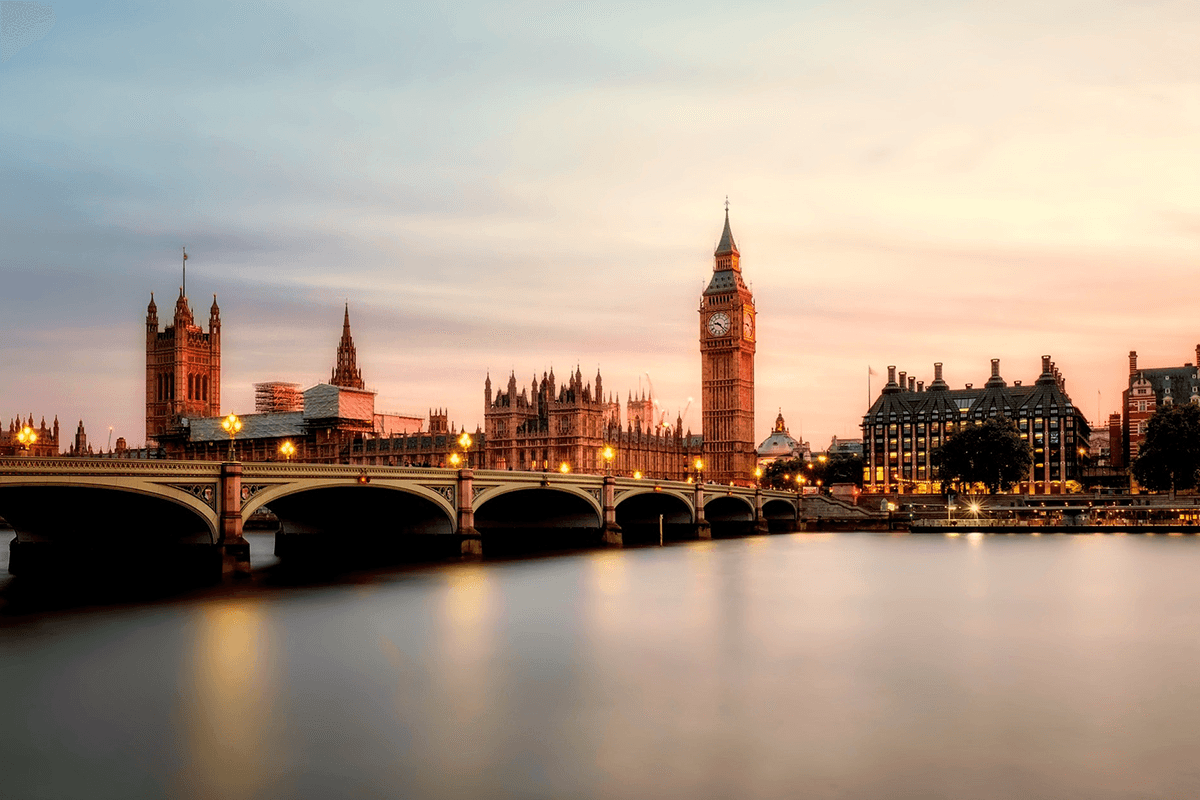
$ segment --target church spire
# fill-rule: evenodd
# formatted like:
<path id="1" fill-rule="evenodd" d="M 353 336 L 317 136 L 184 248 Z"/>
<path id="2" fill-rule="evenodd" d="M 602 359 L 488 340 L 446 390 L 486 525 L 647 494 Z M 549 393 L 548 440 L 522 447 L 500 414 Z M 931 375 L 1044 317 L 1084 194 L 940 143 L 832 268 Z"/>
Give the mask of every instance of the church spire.
<path id="1" fill-rule="evenodd" d="M 739 270 L 740 254 L 732 235 L 729 217 L 729 202 L 726 198 L 725 207 L 725 215 L 723 231 L 720 240 L 714 253 L 715 262 L 713 271 Z"/>
<path id="2" fill-rule="evenodd" d="M 337 356 L 330 384 L 347 388 L 364 389 L 365 385 L 359 369 L 356 364 L 356 351 L 351 334 L 347 302 L 345 309 L 343 331 L 337 350 Z"/>

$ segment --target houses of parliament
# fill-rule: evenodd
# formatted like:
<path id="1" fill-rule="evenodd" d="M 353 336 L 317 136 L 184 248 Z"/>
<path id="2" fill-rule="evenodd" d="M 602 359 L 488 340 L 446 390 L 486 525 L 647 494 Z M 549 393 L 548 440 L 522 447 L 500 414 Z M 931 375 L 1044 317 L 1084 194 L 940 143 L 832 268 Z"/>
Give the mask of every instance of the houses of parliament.
<path id="1" fill-rule="evenodd" d="M 754 299 L 745 282 L 726 207 L 723 229 L 714 254 L 713 273 L 701 296 L 698 311 L 702 421 L 700 434 L 684 429 L 680 415 L 669 421 L 650 394 L 627 392 L 623 421 L 618 394 L 605 394 L 601 372 L 587 382 L 578 367 L 560 383 L 552 370 L 519 387 L 515 372 L 494 393 L 490 374 L 484 382 L 484 428 L 471 434 L 471 444 L 459 454 L 465 466 L 516 470 L 602 472 L 675 480 L 693 478 L 722 483 L 753 484 L 756 459 L 754 440 L 754 363 L 757 329 Z M 296 384 L 258 385 L 264 403 L 242 418 L 244 426 L 234 445 L 237 458 L 275 461 L 284 441 L 296 446 L 295 460 L 337 463 L 446 466 L 458 446 L 457 431 L 442 412 L 431 412 L 428 419 L 376 413 L 374 392 L 367 389 L 357 363 L 347 307 L 330 381 L 300 392 Z M 146 316 L 146 436 L 149 449 L 169 458 L 221 459 L 227 456 L 228 437 L 221 427 L 221 318 L 215 295 L 206 331 L 197 324 L 182 288 L 170 322 L 161 330 L 153 295 Z M 605 448 L 612 448 L 611 462 L 604 460 Z"/>
<path id="2" fill-rule="evenodd" d="M 552 470 L 562 467 L 595 473 L 610 469 L 619 474 L 678 480 L 694 477 L 721 483 L 753 485 L 756 462 L 754 439 L 754 362 L 757 328 L 753 297 L 742 276 L 740 255 L 731 230 L 727 207 L 722 233 L 715 251 L 713 274 L 700 299 L 698 335 L 701 359 L 702 429 L 699 436 L 684 430 L 681 417 L 668 424 L 652 397 L 627 395 L 625 424 L 621 424 L 619 400 L 605 395 L 600 372 L 586 384 L 579 368 L 559 385 L 552 370 L 519 390 L 515 373 L 509 375 L 506 387 L 494 393 L 489 375 L 485 383 L 486 467 L 495 469 Z M 612 464 L 604 462 L 605 447 L 614 449 Z"/>

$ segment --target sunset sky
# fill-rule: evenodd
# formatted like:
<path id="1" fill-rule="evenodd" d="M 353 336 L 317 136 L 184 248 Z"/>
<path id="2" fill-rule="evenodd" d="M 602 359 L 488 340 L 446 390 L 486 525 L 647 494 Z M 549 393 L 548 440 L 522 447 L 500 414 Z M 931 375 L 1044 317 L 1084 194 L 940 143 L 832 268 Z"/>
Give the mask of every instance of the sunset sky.
<path id="1" fill-rule="evenodd" d="M 81 417 L 93 442 L 105 445 L 109 426 L 135 446 L 144 440 L 144 317 L 151 290 L 168 317 L 180 284 L 180 245 L 188 247 L 188 293 L 201 320 L 216 292 L 223 314 L 223 411 L 252 412 L 254 381 L 328 381 L 347 301 L 361 368 L 381 410 L 419 413 L 444 405 L 457 424 L 482 424 L 484 375 L 502 384 L 513 369 L 522 385 L 552 366 L 561 378 L 578 364 L 589 380 L 600 366 L 608 390 L 652 385 L 671 419 L 695 398 L 684 422 L 699 433 L 698 304 L 729 195 L 732 225 L 758 306 L 757 429 L 761 441 L 781 407 L 793 434 L 823 449 L 832 435 L 855 436 L 868 400 L 867 371 L 894 364 L 928 382 L 939 360 L 952 387 L 984 382 L 993 356 L 1007 381 L 1035 379 L 1042 354 L 1052 354 L 1088 419 L 1117 410 L 1131 348 L 1147 367 L 1191 362 L 1199 339 L 1200 171 L 1200 7 L 1194 2 L 748 2 L 475 4 L 458 3 L 50 3 L 39 27 L 0 29 L 0 357 L 0 417 L 58 415 L 70 435 Z"/>

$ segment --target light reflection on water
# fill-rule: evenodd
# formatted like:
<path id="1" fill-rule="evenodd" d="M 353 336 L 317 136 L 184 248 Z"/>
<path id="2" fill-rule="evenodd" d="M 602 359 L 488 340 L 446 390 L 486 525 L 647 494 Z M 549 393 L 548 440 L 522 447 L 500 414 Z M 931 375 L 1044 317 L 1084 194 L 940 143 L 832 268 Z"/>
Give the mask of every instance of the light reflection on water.
<path id="1" fill-rule="evenodd" d="M 10 709 L 0 717 L 1 795 L 19 797 L 769 797 L 1176 798 L 1200 796 L 1200 772 L 1192 758 L 1200 740 L 1200 641 L 1194 624 L 1200 593 L 1200 540 L 1196 537 L 799 534 L 504 562 L 407 569 L 342 584 L 277 591 L 202 594 L 184 602 L 43 617 L 0 627 L 0 680 Z"/>

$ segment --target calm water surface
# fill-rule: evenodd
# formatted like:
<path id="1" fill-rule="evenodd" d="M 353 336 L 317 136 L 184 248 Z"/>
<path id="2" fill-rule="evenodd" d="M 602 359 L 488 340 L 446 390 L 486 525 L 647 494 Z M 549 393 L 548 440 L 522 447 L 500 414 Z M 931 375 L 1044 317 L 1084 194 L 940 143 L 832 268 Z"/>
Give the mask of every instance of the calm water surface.
<path id="1" fill-rule="evenodd" d="M 5 618 L 0 624 L 0 796 L 17 798 L 262 798 L 399 797 L 426 798 L 1194 798 L 1200 796 L 1200 538 L 1172 536 L 890 536 L 879 534 L 797 534 L 473 565 L 447 565 L 379 573 L 334 585 L 273 590 L 218 590 L 167 603 Z"/>

